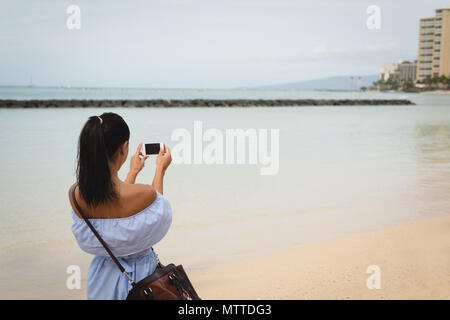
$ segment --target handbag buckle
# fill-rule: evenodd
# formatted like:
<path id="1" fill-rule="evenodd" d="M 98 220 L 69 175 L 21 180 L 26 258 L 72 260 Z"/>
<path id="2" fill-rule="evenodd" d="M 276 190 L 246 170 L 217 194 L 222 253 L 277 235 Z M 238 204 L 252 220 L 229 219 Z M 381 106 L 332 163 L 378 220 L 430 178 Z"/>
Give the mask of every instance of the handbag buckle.
<path id="1" fill-rule="evenodd" d="M 143 292 L 146 298 L 149 299 L 153 299 L 152 289 L 149 287 L 148 287 L 144 289 Z"/>
<path id="2" fill-rule="evenodd" d="M 168 277 L 171 282 L 177 289 L 180 295 L 180 296 L 184 298 L 184 300 L 192 300 L 192 298 L 190 295 L 181 284 L 178 278 L 175 273 L 173 273 Z"/>

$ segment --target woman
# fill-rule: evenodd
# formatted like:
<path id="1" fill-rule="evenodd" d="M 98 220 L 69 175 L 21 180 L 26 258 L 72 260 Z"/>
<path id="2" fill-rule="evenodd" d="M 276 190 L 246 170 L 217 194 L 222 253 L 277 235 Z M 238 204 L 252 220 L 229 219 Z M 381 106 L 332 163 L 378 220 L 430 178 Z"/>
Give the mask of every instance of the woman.
<path id="1" fill-rule="evenodd" d="M 165 236 L 173 219 L 170 204 L 163 195 L 163 180 L 165 172 L 171 162 L 170 149 L 161 150 L 156 159 L 156 170 L 152 185 L 135 184 L 136 176 L 142 169 L 148 156 L 142 156 L 141 152 L 142 142 L 131 158 L 130 170 L 124 182 L 119 179 L 118 172 L 128 156 L 130 131 L 126 123 L 119 115 L 112 113 L 105 113 L 100 116 L 90 117 L 81 131 L 78 148 L 77 181 L 69 190 L 69 198 L 71 203 L 73 220 L 72 231 L 81 249 L 95 256 L 88 270 L 87 299 L 125 299 L 131 287 L 127 278 L 114 263 L 77 210 L 72 198 L 72 189 L 75 188 L 75 197 L 83 213 L 89 220 L 131 277 L 136 282 L 153 273 L 157 264 L 156 256 L 151 248 Z"/>

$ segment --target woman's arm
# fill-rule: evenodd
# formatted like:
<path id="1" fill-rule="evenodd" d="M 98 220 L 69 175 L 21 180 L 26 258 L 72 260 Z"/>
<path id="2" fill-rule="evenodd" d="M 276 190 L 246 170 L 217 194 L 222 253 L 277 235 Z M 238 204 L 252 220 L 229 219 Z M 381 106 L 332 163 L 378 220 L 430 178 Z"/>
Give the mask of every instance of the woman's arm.
<path id="1" fill-rule="evenodd" d="M 157 167 L 154 178 L 152 184 L 153 188 L 159 192 L 161 194 L 163 194 L 163 180 L 165 172 L 165 171 Z"/>
<path id="2" fill-rule="evenodd" d="M 126 180 L 125 178 L 125 182 L 130 184 L 134 184 L 137 176 L 138 172 L 130 170 L 130 171 L 127 175 Z"/>
<path id="3" fill-rule="evenodd" d="M 142 145 L 144 143 L 141 142 L 138 147 L 137 151 L 133 155 L 131 158 L 130 163 L 130 170 L 126 177 L 125 182 L 130 184 L 134 184 L 138 173 L 141 171 L 145 164 L 145 160 L 150 156 L 148 155 L 141 157 L 142 155 L 141 151 Z"/>
<path id="4" fill-rule="evenodd" d="M 155 174 L 152 185 L 160 194 L 163 194 L 163 181 L 166 169 L 167 169 L 170 164 L 172 160 L 170 150 L 166 145 L 164 145 L 164 149 L 161 149 L 157 157 L 156 162 L 156 167 Z"/>

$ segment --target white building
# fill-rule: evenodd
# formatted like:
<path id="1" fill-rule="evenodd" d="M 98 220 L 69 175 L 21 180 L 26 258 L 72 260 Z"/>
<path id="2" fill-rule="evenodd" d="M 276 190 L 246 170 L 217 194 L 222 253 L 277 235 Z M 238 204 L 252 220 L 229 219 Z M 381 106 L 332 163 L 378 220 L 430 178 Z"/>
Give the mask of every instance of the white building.
<path id="1" fill-rule="evenodd" d="M 386 81 L 390 80 L 402 82 L 407 81 L 414 81 L 416 77 L 416 70 L 417 66 L 416 62 L 404 61 L 400 61 L 397 63 L 382 64 L 381 69 L 379 76 L 379 80 Z"/>
<path id="2" fill-rule="evenodd" d="M 391 78 L 392 78 L 394 74 L 397 67 L 396 68 L 396 64 L 390 63 L 386 64 L 382 64 L 381 69 L 379 76 L 379 80 L 383 81 L 387 81 Z"/>

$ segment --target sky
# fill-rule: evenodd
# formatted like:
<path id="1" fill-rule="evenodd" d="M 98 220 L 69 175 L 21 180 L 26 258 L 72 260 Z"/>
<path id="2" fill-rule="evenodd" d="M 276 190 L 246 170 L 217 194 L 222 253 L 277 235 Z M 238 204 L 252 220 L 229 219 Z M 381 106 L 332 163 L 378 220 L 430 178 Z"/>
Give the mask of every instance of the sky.
<path id="1" fill-rule="evenodd" d="M 419 18 L 433 15 L 436 8 L 450 6 L 450 1 L 385 0 L 381 1 L 343 0 L 316 0 L 312 1 L 290 0 L 97 0 L 7 0 L 0 0 L 0 85 L 27 85 L 32 81 L 35 86 L 116 87 L 185 88 L 229 88 L 259 86 L 300 81 L 332 76 L 377 74 L 382 63 L 417 59 Z M 71 15 L 65 12 L 70 5 L 77 5 L 80 9 L 81 29 L 69 29 L 66 24 Z M 370 15 L 366 11 L 371 4 L 380 7 L 380 29 L 368 29 L 366 22 Z"/>

